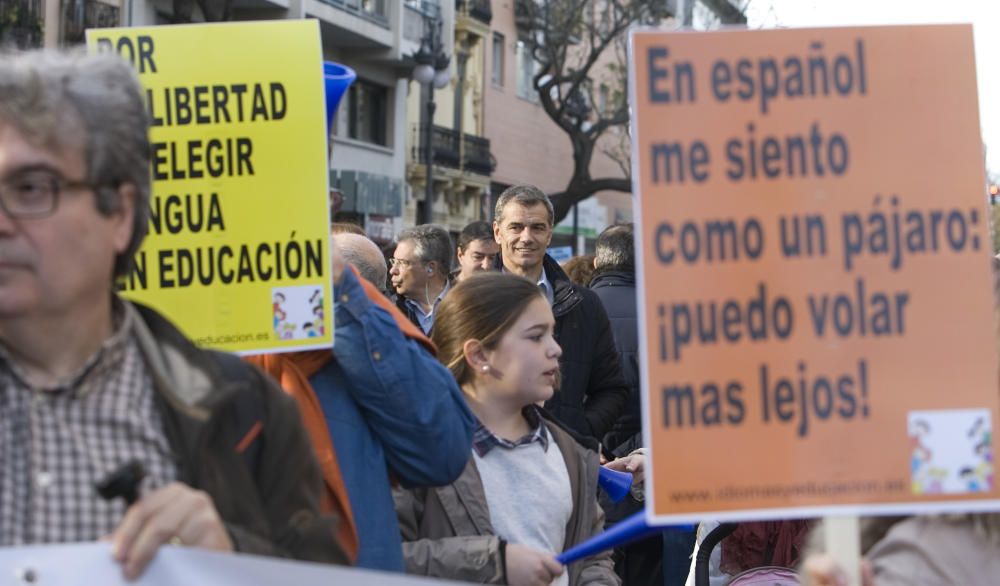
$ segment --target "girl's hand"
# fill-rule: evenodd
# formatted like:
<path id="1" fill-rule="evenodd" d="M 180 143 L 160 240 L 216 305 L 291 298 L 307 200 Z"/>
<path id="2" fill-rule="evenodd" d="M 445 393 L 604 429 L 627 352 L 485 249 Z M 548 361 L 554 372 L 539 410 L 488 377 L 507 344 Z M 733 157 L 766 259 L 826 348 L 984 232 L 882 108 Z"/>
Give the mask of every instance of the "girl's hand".
<path id="1" fill-rule="evenodd" d="M 553 580 L 564 572 L 564 568 L 551 553 L 540 551 L 527 546 L 511 543 L 506 546 L 506 561 L 507 583 L 511 586 L 548 586 Z"/>
<path id="2" fill-rule="evenodd" d="M 610 469 L 621 472 L 627 472 L 633 474 L 633 484 L 636 485 L 643 482 L 644 476 L 645 455 L 639 452 L 633 452 L 632 454 L 609 462 L 604 466 Z"/>

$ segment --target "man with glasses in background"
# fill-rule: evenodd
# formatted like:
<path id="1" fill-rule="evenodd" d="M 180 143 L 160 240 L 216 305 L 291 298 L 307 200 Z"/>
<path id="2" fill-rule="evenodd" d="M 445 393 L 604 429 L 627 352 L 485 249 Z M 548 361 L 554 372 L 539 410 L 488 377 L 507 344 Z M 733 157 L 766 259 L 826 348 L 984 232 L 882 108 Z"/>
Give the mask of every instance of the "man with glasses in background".
<path id="1" fill-rule="evenodd" d="M 395 302 L 400 310 L 429 337 L 433 326 L 434 311 L 450 287 L 450 276 L 451 260 L 454 250 L 450 236 L 443 227 L 427 224 L 401 231 L 395 252 L 390 260 L 391 266 L 389 272 L 392 286 L 396 294 Z"/>

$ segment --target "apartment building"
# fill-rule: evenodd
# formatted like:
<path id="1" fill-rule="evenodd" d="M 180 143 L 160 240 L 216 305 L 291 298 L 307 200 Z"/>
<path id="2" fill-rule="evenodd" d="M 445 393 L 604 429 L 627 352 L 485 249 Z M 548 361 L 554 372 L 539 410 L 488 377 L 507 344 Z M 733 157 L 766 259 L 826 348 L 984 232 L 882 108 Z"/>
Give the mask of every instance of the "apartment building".
<path id="1" fill-rule="evenodd" d="M 403 219 L 409 225 L 427 222 L 438 223 L 455 234 L 470 222 L 485 217 L 485 204 L 488 204 L 490 177 L 494 164 L 490 142 L 484 135 L 485 127 L 484 94 L 486 83 L 486 66 L 492 9 L 490 0 L 442 0 L 438 3 L 423 1 L 422 5 L 437 4 L 442 14 L 440 37 L 450 39 L 450 48 L 426 39 L 423 46 L 424 60 L 432 56 L 437 70 L 435 83 L 422 83 L 415 79 L 409 85 L 408 117 L 410 123 L 407 174 L 410 189 Z"/>

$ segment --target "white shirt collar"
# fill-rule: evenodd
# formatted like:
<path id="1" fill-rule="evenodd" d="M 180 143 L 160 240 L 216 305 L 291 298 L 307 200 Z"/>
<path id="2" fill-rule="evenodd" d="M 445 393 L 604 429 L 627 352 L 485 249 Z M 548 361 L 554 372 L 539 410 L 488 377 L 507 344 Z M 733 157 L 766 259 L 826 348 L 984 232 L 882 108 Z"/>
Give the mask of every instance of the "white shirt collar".
<path id="1" fill-rule="evenodd" d="M 545 270 L 543 266 L 536 284 L 543 292 L 550 305 L 554 305 L 554 291 L 551 283 L 548 279 Z M 508 272 L 505 267 L 501 263 L 501 272 Z"/>

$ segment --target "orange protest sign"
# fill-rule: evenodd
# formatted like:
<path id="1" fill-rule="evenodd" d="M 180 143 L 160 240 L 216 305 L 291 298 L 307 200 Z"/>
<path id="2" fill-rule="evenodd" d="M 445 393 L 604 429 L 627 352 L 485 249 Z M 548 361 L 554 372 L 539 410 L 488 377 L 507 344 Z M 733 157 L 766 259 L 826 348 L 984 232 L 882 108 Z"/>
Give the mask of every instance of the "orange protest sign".
<path id="1" fill-rule="evenodd" d="M 644 425 L 653 470 L 647 487 L 648 513 L 658 521 L 689 521 L 711 516 L 733 519 L 1000 508 L 992 460 L 998 448 L 992 426 L 998 422 L 998 368 L 983 154 L 979 130 L 971 25 L 699 32 L 633 32 L 630 64 L 634 180 L 637 202 Z"/>

